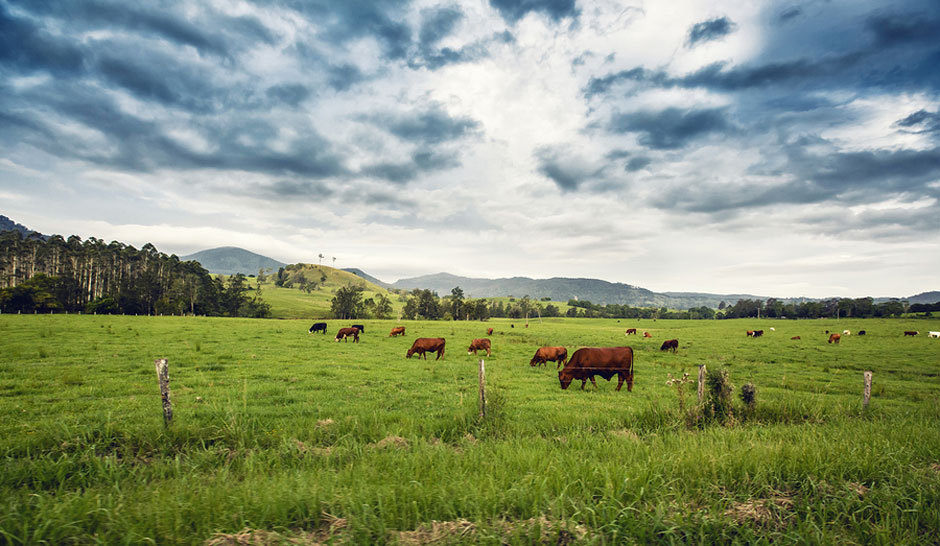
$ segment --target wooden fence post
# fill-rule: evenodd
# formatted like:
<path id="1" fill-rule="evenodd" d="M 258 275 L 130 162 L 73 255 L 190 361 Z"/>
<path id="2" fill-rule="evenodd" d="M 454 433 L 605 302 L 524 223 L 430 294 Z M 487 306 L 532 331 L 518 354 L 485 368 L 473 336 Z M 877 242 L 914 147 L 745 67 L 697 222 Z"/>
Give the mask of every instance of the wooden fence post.
<path id="1" fill-rule="evenodd" d="M 170 396 L 168 370 L 168 363 L 167 359 L 156 359 L 154 362 L 156 371 L 158 378 L 161 395 L 163 411 L 164 425 L 168 426 L 172 419 L 172 406 Z"/>
<path id="2" fill-rule="evenodd" d="M 701 364 L 703 365 L 699 365 L 698 384 L 697 395 L 698 393 L 698 400 L 700 404 L 703 402 L 704 396 L 705 383 L 706 371 L 706 364 Z"/>
<path id="3" fill-rule="evenodd" d="M 479 390 L 480 412 L 480 418 L 485 418 L 486 414 L 485 380 L 485 367 L 484 360 L 480 358 L 479 365 Z"/>
<path id="4" fill-rule="evenodd" d="M 870 401 L 872 380 L 873 372 L 869 371 L 865 371 L 863 375 L 864 375 L 864 390 L 863 407 L 866 408 L 868 407 Z"/>

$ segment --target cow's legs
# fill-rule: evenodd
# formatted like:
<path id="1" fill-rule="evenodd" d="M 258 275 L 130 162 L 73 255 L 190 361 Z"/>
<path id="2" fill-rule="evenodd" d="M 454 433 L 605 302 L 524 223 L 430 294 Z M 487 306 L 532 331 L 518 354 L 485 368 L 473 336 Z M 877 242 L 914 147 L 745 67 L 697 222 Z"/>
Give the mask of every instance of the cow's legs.
<path id="1" fill-rule="evenodd" d="M 595 390 L 599 388 L 598 387 L 595 380 L 594 376 L 591 376 L 590 380 L 591 380 L 593 387 L 594 385 Z"/>
<path id="2" fill-rule="evenodd" d="M 585 390 L 586 381 L 588 380 L 584 379 L 582 381 L 582 385 L 581 390 Z"/>
<path id="3" fill-rule="evenodd" d="M 620 391 L 622 386 L 624 382 L 624 376 L 618 373 L 618 384 L 616 388 L 617 391 Z"/>

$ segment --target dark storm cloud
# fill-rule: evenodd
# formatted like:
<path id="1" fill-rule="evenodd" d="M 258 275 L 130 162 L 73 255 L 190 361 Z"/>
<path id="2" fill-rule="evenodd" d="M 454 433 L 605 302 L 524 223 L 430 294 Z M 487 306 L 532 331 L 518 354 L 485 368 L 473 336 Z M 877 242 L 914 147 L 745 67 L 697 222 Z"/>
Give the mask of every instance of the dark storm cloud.
<path id="1" fill-rule="evenodd" d="M 778 15 L 776 19 L 778 23 L 785 23 L 790 21 L 798 17 L 803 14 L 803 9 L 798 6 L 792 6 L 782 10 Z"/>
<path id="2" fill-rule="evenodd" d="M 689 29 L 686 41 L 687 47 L 693 47 L 699 43 L 718 39 L 732 33 L 738 26 L 726 16 L 722 16 L 695 24 Z"/>
<path id="3" fill-rule="evenodd" d="M 341 158 L 332 152 L 332 145 L 312 127 L 305 127 L 301 134 L 285 145 L 286 151 L 274 151 L 266 145 L 277 137 L 279 131 L 271 122 L 245 113 L 237 119 L 213 118 L 206 120 L 191 119 L 187 126 L 209 143 L 210 151 L 200 151 L 170 136 L 160 123 L 133 115 L 118 107 L 112 98 L 90 85 L 59 82 L 19 97 L 19 104 L 42 104 L 45 112 L 28 123 L 19 123 L 5 132 L 16 145 L 30 145 L 58 157 L 84 160 L 96 164 L 108 165 L 128 170 L 147 172 L 163 168 L 237 170 L 274 174 L 290 173 L 317 178 L 344 176 L 347 172 Z M 61 129 L 64 121 L 81 125 L 94 132 L 104 143 L 88 140 L 85 136 Z M 3 111 L 17 110 L 4 100 L 1 104 Z"/>
<path id="4" fill-rule="evenodd" d="M 409 59 L 408 64 L 411 68 L 426 68 L 434 71 L 448 65 L 473 62 L 490 56 L 490 50 L 494 45 L 514 43 L 515 39 L 514 35 L 508 31 L 498 31 L 488 37 L 468 43 L 456 49 L 449 47 L 444 47 L 439 49 L 423 44 L 419 47 L 417 53 Z"/>
<path id="5" fill-rule="evenodd" d="M 437 144 L 458 139 L 477 130 L 481 124 L 474 119 L 463 117 L 452 117 L 437 104 L 432 104 L 425 110 L 409 113 L 378 113 L 360 117 L 360 120 L 371 124 L 388 132 L 405 141 L 429 144 Z"/>
<path id="6" fill-rule="evenodd" d="M 643 156 L 639 156 L 630 159 L 625 166 L 625 170 L 629 172 L 633 172 L 644 169 L 652 163 L 652 159 L 648 157 Z"/>
<path id="7" fill-rule="evenodd" d="M 209 13 L 204 18 L 199 15 L 190 18 L 185 15 L 174 12 L 173 7 L 151 6 L 136 3 L 95 1 L 78 2 L 22 2 L 19 6 L 37 16 L 61 20 L 74 30 L 126 30 L 136 34 L 164 39 L 174 44 L 193 47 L 201 53 L 227 57 L 233 49 L 244 46 L 245 40 L 273 43 L 275 36 L 256 18 L 248 16 L 233 17 L 217 13 Z"/>
<path id="8" fill-rule="evenodd" d="M 280 200 L 302 200 L 319 201 L 333 195 L 334 191 L 326 185 L 318 181 L 302 180 L 278 180 L 268 184 L 261 184 L 257 186 L 246 186 L 246 195 L 257 197 L 258 193 Z"/>
<path id="9" fill-rule="evenodd" d="M 805 87 L 823 88 L 847 85 L 839 76 L 855 68 L 864 57 L 861 53 L 852 53 L 835 57 L 816 59 L 801 59 L 779 62 L 772 62 L 751 67 L 745 66 L 728 67 L 727 62 L 715 62 L 696 71 L 679 77 L 673 77 L 660 70 L 650 70 L 638 67 L 590 79 L 584 91 L 586 97 L 607 94 L 617 83 L 630 82 L 657 87 L 703 88 L 724 91 L 741 91 L 761 87 L 799 85 Z"/>
<path id="10" fill-rule="evenodd" d="M 505 20 L 513 23 L 521 19 L 530 12 L 541 13 L 556 22 L 568 17 L 577 18 L 580 12 L 575 5 L 575 0 L 489 0 L 489 4 L 498 11 Z"/>
<path id="11" fill-rule="evenodd" d="M 659 208 L 713 214 L 739 210 L 788 204 L 792 205 L 826 203 L 837 203 L 842 206 L 881 202 L 888 199 L 901 197 L 908 200 L 929 197 L 940 200 L 940 188 L 930 187 L 940 176 L 940 148 L 919 151 L 909 150 L 830 153 L 809 153 L 798 144 L 786 149 L 789 165 L 786 172 L 790 179 L 782 182 L 761 183 L 749 182 L 718 184 L 701 183 L 661 190 L 651 200 L 651 204 Z"/>
<path id="12" fill-rule="evenodd" d="M 304 15 L 309 21 L 322 28 L 323 36 L 327 41 L 336 45 L 344 45 L 354 40 L 366 37 L 373 37 L 381 44 L 385 58 L 393 59 L 405 59 L 413 42 L 411 28 L 403 19 L 405 10 L 410 2 L 406 0 L 270 0 L 272 4 L 280 5 Z"/>
<path id="13" fill-rule="evenodd" d="M 420 150 L 413 153 L 409 161 L 401 162 L 382 162 L 364 166 L 359 173 L 374 178 L 383 179 L 393 183 L 402 185 L 414 180 L 423 174 L 457 167 L 461 165 L 455 152 L 439 152 L 428 150 Z"/>
<path id="14" fill-rule="evenodd" d="M 653 149 L 676 149 L 684 147 L 692 141 L 712 133 L 726 133 L 734 130 L 724 109 L 685 110 L 676 108 L 668 108 L 657 112 L 640 111 L 612 116 L 606 128 L 612 133 L 637 133 L 640 144 Z"/>
<path id="15" fill-rule="evenodd" d="M 305 100 L 311 95 L 310 91 L 306 86 L 299 84 L 281 84 L 270 87 L 266 91 L 266 95 L 276 101 L 294 107 L 298 106 L 301 102 Z"/>
<path id="16" fill-rule="evenodd" d="M 0 66 L 12 69 L 18 72 L 27 73 L 40 70 L 55 73 L 69 73 L 78 72 L 83 69 L 84 53 L 83 49 L 71 41 L 51 34 L 27 19 L 11 15 L 4 4 L 0 4 Z"/>
<path id="17" fill-rule="evenodd" d="M 430 47 L 436 44 L 441 40 L 451 34 L 459 22 L 464 18 L 464 14 L 461 8 L 455 5 L 438 8 L 429 8 L 423 9 L 421 13 L 422 19 L 419 35 L 420 46 L 423 48 Z"/>
<path id="18" fill-rule="evenodd" d="M 932 133 L 940 133 L 940 113 L 923 110 L 919 110 L 900 120 L 895 123 L 896 126 L 903 127 L 905 132 L 909 132 L 917 134 Z"/>
<path id="19" fill-rule="evenodd" d="M 888 47 L 907 44 L 914 42 L 929 42 L 935 45 L 940 31 L 940 22 L 923 13 L 878 13 L 868 18 L 865 25 L 874 35 L 879 46 Z"/>
<path id="20" fill-rule="evenodd" d="M 599 167 L 568 153 L 560 147 L 547 146 L 537 149 L 534 155 L 538 165 L 537 171 L 552 181 L 564 192 L 569 192 L 589 187 L 595 191 L 609 189 L 610 182 L 605 175 L 603 165 Z"/>

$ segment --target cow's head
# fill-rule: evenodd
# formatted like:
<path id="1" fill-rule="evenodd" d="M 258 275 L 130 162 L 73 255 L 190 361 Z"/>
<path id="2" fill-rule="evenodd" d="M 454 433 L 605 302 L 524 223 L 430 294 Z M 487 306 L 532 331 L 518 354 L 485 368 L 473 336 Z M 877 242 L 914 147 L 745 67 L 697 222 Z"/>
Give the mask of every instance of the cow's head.
<path id="1" fill-rule="evenodd" d="M 412 348 L 408 350 L 406 354 L 406 358 L 411 358 L 414 353 L 414 349 Z"/>
<path id="2" fill-rule="evenodd" d="M 561 389 L 565 391 L 571 383 L 573 379 L 573 375 L 566 371 L 567 370 L 562 369 L 558 373 Z"/>

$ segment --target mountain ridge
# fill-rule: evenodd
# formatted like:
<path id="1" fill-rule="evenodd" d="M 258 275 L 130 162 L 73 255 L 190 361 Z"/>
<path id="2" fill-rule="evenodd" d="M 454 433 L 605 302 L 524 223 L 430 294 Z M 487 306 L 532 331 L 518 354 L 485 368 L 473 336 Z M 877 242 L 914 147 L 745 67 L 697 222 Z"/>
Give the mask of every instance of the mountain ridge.
<path id="1" fill-rule="evenodd" d="M 183 261 L 197 261 L 212 274 L 219 274 L 232 275 L 238 273 L 249 275 L 257 274 L 260 269 L 271 269 L 275 271 L 287 264 L 259 254 L 235 246 L 226 246 L 203 250 L 179 258 Z"/>

